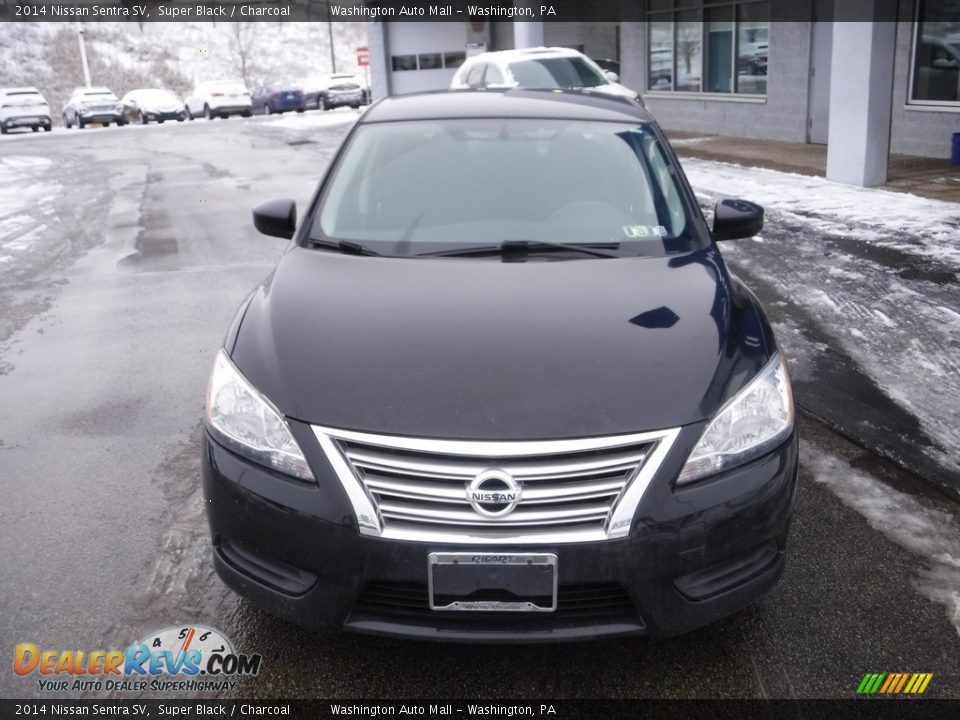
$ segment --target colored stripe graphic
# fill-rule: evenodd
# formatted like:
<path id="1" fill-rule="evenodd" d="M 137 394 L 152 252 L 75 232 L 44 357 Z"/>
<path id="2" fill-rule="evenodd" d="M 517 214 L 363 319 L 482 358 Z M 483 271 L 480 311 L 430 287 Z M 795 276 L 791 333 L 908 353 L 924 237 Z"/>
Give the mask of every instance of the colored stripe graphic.
<path id="1" fill-rule="evenodd" d="M 856 690 L 857 694 L 923 694 L 933 677 L 932 673 L 867 673 L 863 677 Z"/>

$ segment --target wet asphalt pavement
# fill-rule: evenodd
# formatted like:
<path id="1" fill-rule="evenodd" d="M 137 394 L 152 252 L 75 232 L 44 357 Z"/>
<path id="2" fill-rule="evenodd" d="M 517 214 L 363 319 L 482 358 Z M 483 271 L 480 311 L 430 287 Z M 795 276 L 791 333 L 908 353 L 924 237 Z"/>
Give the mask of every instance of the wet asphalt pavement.
<path id="1" fill-rule="evenodd" d="M 200 420 L 208 368 L 238 304 L 269 272 L 286 243 L 256 234 L 248 210 L 262 200 L 290 196 L 303 205 L 348 125 L 350 111 L 337 111 L 346 122 L 309 129 L 304 118 L 279 122 L 264 118 L 7 137 L 0 145 L 0 161 L 19 158 L 17 182 L 0 183 L 0 247 L 14 243 L 0 269 L 0 582 L 0 696 L 38 695 L 36 680 L 16 677 L 9 668 L 14 644 L 27 641 L 50 648 L 122 648 L 157 628 L 188 622 L 218 627 L 245 653 L 262 653 L 266 669 L 257 677 L 242 681 L 237 694 L 246 697 L 851 697 L 865 672 L 933 672 L 930 697 L 960 697 L 960 638 L 947 600 L 933 601 L 921 580 L 928 561 L 803 468 L 786 575 L 776 590 L 761 602 L 722 623 L 687 636 L 662 641 L 628 640 L 560 646 L 464 646 L 312 634 L 273 618 L 230 593 L 213 574 L 199 481 Z M 923 506 L 956 517 L 957 505 L 881 458 L 848 442 L 816 420 L 804 418 L 800 429 L 809 447 L 871 473 L 887 486 L 916 497 Z M 811 381 L 796 388 L 800 404 L 831 390 Z M 753 262 L 748 273 L 763 285 L 763 268 Z M 782 306 L 765 301 L 775 320 Z"/>

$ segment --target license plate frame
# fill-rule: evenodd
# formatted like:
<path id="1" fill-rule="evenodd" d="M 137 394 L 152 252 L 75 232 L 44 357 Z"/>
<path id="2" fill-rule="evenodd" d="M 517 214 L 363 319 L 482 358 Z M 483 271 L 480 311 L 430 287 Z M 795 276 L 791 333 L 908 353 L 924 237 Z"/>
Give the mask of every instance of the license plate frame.
<path id="1" fill-rule="evenodd" d="M 487 553 L 465 552 L 435 552 L 428 555 L 428 592 L 430 609 L 436 611 L 501 612 L 555 612 L 557 608 L 557 555 L 552 553 Z M 468 599 L 468 591 L 500 594 L 501 598 Z"/>

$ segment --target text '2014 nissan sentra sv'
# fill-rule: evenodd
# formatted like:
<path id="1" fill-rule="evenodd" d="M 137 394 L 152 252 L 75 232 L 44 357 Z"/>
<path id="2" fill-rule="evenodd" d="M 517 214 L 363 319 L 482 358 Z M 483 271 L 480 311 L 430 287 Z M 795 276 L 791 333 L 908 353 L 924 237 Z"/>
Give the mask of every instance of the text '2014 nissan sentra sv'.
<path id="1" fill-rule="evenodd" d="M 762 227 L 763 209 L 740 199 L 718 203 L 711 231 L 669 145 L 650 115 L 635 103 L 581 93 L 510 90 L 416 95 L 379 101 L 351 129 L 299 223 L 293 201 L 270 201 L 253 212 L 262 233 L 293 239 L 273 273 L 241 307 L 214 364 L 207 397 L 203 479 L 217 572 L 230 587 L 283 618 L 323 631 L 344 630 L 440 640 L 542 641 L 683 633 L 740 610 L 773 588 L 782 572 L 799 465 L 793 403 L 786 365 L 758 300 L 726 267 L 715 241 L 753 236 Z"/>

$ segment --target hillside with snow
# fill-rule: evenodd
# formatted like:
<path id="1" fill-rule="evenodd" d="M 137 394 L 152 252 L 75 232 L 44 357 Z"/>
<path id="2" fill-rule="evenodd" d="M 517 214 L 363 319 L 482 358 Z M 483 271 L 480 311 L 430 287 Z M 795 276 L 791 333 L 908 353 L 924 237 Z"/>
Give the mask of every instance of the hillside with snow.
<path id="1" fill-rule="evenodd" d="M 59 122 L 60 108 L 73 88 L 83 84 L 77 29 L 84 28 L 92 83 L 109 87 L 119 96 L 139 87 L 164 87 L 184 96 L 196 82 L 211 79 L 239 79 L 253 90 L 267 82 L 303 83 L 331 71 L 330 43 L 327 23 L 186 23 L 0 23 L 0 87 L 29 85 L 37 87 L 49 101 L 55 122 Z M 356 47 L 367 44 L 365 23 L 336 22 L 332 24 L 337 71 L 360 72 L 356 64 Z"/>

